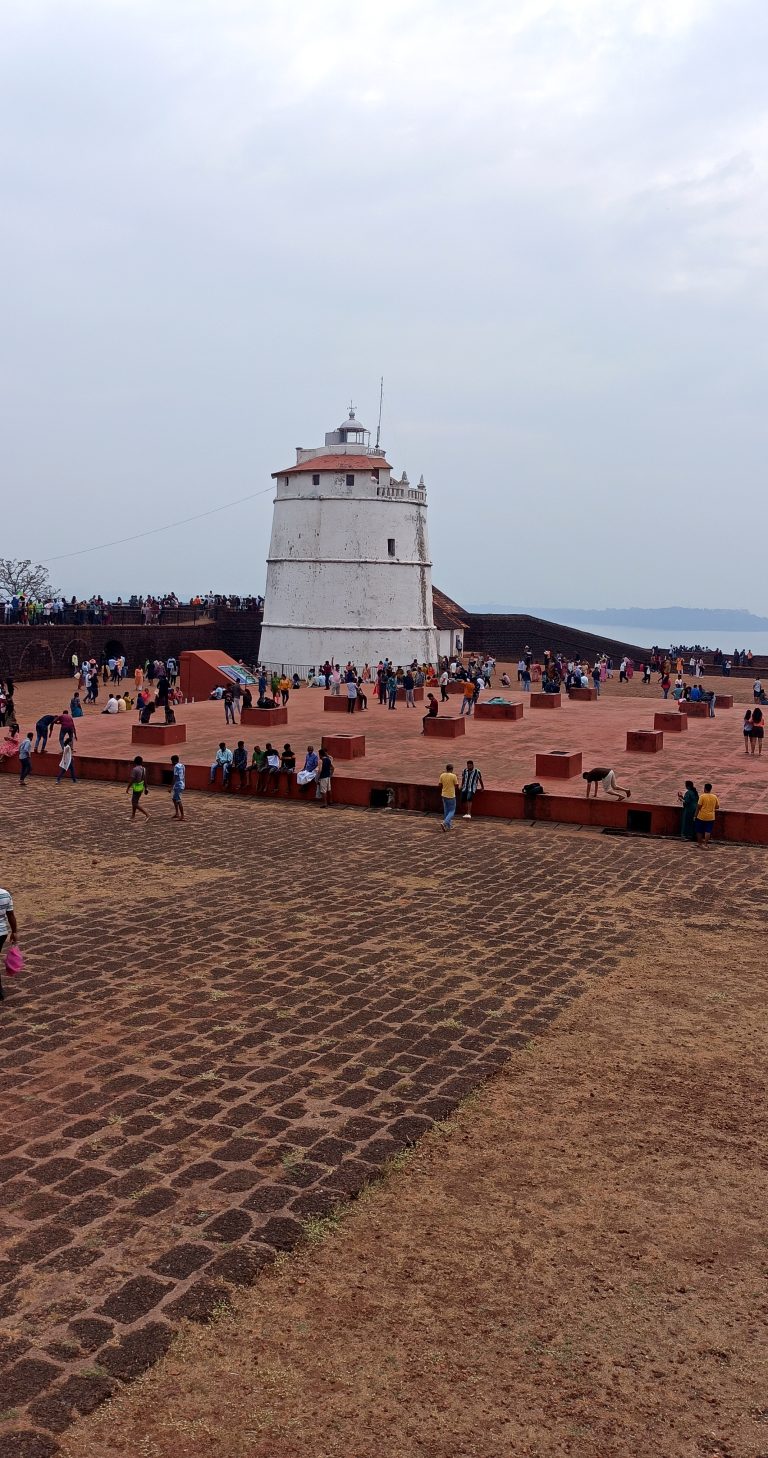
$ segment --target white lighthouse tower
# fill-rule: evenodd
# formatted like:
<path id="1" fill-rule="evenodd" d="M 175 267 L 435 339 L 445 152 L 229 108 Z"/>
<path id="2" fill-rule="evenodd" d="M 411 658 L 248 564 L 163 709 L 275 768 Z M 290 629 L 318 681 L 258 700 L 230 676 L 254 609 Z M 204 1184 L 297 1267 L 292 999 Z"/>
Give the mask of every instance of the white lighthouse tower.
<path id="1" fill-rule="evenodd" d="M 296 464 L 273 474 L 277 484 L 267 574 L 260 658 L 264 665 L 302 670 L 332 659 L 339 663 L 374 664 L 386 656 L 397 665 L 437 661 L 438 637 L 434 624 L 425 481 L 412 488 L 405 473 L 398 480 L 379 446 L 370 448 L 370 436 L 350 405 L 349 416 L 335 431 L 326 434 L 324 447 L 297 448 Z"/>

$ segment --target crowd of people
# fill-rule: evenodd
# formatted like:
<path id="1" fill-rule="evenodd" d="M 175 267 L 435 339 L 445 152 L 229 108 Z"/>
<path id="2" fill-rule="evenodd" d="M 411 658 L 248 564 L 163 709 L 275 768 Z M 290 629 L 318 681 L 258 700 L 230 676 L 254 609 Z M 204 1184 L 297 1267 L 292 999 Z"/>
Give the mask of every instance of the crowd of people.
<path id="1" fill-rule="evenodd" d="M 162 624 L 164 614 L 183 606 L 174 594 L 152 597 L 131 597 L 126 604 L 120 597 L 112 603 L 95 594 L 87 599 L 79 599 L 75 596 L 66 599 L 60 595 L 36 596 L 30 593 L 14 593 L 0 601 L 0 624 L 27 626 L 69 625 L 76 626 L 108 626 L 121 618 L 126 608 L 131 610 L 146 624 Z"/>
<path id="2" fill-rule="evenodd" d="M 0 625 L 37 626 L 41 625 L 106 626 L 124 621 L 126 609 L 146 625 L 161 625 L 166 618 L 188 609 L 192 616 L 214 616 L 219 609 L 231 611 L 261 611 L 265 599 L 259 595 L 247 596 L 215 594 L 210 591 L 204 594 L 197 594 L 185 603 L 174 593 L 131 595 L 125 602 L 121 596 L 110 602 L 97 593 L 83 600 L 74 595 L 69 599 L 58 593 L 13 592 L 0 596 Z"/>
<path id="3" fill-rule="evenodd" d="M 291 694 L 306 684 L 346 698 L 348 714 L 367 711 L 370 699 L 389 711 L 417 709 L 416 690 L 440 690 L 440 704 L 449 701 L 449 685 L 461 684 L 459 714 L 470 718 L 483 690 L 493 687 L 498 665 L 491 654 L 401 666 L 384 657 L 375 665 L 338 664 L 330 660 L 311 670 L 304 682 L 300 676 L 245 663 L 230 685 L 213 690 L 211 697 L 222 701 L 225 725 L 237 725 L 244 709 L 286 706 Z M 50 740 L 56 737 L 60 756 L 56 784 L 67 778 L 76 783 L 77 723 L 88 709 L 110 716 L 134 712 L 145 725 L 160 711 L 167 723 L 175 722 L 175 709 L 183 700 L 175 657 L 147 659 L 130 670 L 124 655 L 81 658 L 72 654 L 73 691 L 68 704 L 57 713 L 44 713 L 23 737 L 19 728 L 12 681 L 0 682 L 0 724 L 8 730 L 0 746 L 0 758 L 18 757 L 20 785 L 25 786 L 33 769 L 34 757 L 47 753 Z M 637 666 L 628 655 L 615 664 L 610 655 L 601 655 L 591 663 L 546 650 L 538 661 L 527 644 L 517 662 L 517 687 L 526 693 L 534 683 L 546 693 L 588 687 L 599 693 L 618 670 L 619 682 L 630 683 L 636 671 L 646 685 L 655 673 L 664 699 L 707 701 L 714 716 L 714 694 L 701 683 L 704 666 L 700 653 L 690 652 L 687 663 L 681 650 L 674 658 L 656 650 Z M 294 783 L 306 794 L 311 784 L 321 804 L 331 805 L 332 759 L 309 744 L 300 769 L 290 741 L 279 747 L 268 741 L 248 750 L 242 738 L 231 744 L 221 740 L 210 765 L 209 783 L 220 781 L 228 791 L 254 789 L 258 795 L 278 794 L 282 784 L 292 794 Z M 466 818 L 471 818 L 473 796 L 485 787 L 480 769 L 470 759 L 459 777 L 449 764 L 440 776 L 444 829 L 449 830 L 460 802 Z M 761 757 L 765 726 L 761 706 L 768 701 L 759 676 L 753 682 L 754 706 L 744 714 L 743 737 L 746 754 Z M 600 789 L 611 798 L 630 799 L 630 789 L 619 784 L 613 768 L 597 766 L 583 773 L 588 797 Z M 679 797 L 683 806 L 683 834 L 706 844 L 710 832 L 691 829 L 708 815 L 699 813 L 699 795 L 693 806 L 691 781 Z M 132 818 L 146 814 L 142 803 L 149 789 L 142 759 L 136 756 L 128 789 L 133 785 Z M 182 819 L 187 770 L 177 754 L 171 758 L 174 818 Z M 427 695 L 423 720 L 437 716 L 440 706 L 434 692 Z M 499 680 L 501 690 L 513 687 L 506 669 Z"/>

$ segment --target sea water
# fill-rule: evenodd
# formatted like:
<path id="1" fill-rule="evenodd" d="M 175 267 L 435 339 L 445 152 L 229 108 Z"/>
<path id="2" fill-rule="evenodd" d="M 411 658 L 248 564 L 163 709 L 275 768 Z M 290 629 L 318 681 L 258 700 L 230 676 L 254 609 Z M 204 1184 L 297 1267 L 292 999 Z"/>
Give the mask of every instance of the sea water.
<path id="1" fill-rule="evenodd" d="M 626 623 L 613 625 L 604 623 L 571 622 L 566 616 L 560 620 L 566 626 L 607 638 L 644 647 L 658 646 L 664 648 L 680 644 L 691 645 L 697 643 L 703 648 L 715 649 L 720 648 L 726 656 L 732 655 L 735 649 L 752 651 L 755 656 L 768 655 L 768 631 L 748 633 L 701 627 L 693 628 L 685 625 L 654 627 L 631 625 Z"/>

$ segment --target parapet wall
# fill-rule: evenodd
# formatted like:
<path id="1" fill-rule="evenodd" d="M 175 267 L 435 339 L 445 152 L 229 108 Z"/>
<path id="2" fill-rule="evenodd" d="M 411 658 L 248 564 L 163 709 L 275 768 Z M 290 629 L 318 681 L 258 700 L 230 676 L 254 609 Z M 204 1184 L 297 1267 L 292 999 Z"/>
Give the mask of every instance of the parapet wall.
<path id="1" fill-rule="evenodd" d="M 113 624 L 109 626 L 81 625 L 0 626 L 0 678 L 11 676 L 15 682 L 69 676 L 72 666 L 72 654 L 76 652 L 80 658 L 93 655 L 97 658 L 125 655 L 129 669 L 151 657 L 179 657 L 184 650 L 222 649 L 234 658 L 254 662 L 258 658 L 261 612 L 220 610 L 215 621 L 175 625 Z"/>
<path id="2" fill-rule="evenodd" d="M 498 660 L 513 661 L 519 658 L 525 645 L 529 645 L 535 657 L 541 660 L 545 650 L 564 652 L 569 657 L 587 658 L 591 662 L 597 656 L 604 653 L 612 657 L 617 665 L 625 654 L 633 658 L 636 663 L 643 660 L 649 651 L 651 641 L 643 647 L 638 645 L 603 637 L 525 614 L 466 614 L 467 628 L 465 643 L 466 651 L 491 652 Z"/>
<path id="3" fill-rule="evenodd" d="M 76 627 L 0 627 L 0 679 L 10 675 L 18 684 L 32 678 L 67 678 L 72 671 L 72 654 L 77 653 L 80 658 L 125 655 L 129 669 L 151 657 L 164 658 L 177 657 L 184 648 L 215 648 L 221 640 L 221 631 L 214 622 L 170 628 L 154 627 L 93 627 L 87 624 Z"/>

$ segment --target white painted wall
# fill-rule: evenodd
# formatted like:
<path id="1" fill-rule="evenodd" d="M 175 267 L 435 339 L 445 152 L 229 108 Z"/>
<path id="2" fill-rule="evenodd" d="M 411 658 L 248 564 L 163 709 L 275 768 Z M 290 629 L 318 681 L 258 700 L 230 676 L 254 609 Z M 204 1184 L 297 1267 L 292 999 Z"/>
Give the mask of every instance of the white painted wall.
<path id="1" fill-rule="evenodd" d="M 346 484 L 346 473 L 320 472 L 320 484 L 313 484 L 311 471 L 278 477 L 267 576 L 260 656 L 264 663 L 314 665 L 330 657 L 339 662 L 375 663 L 384 655 L 403 665 L 411 660 L 436 661 L 439 639 L 433 623 L 431 567 L 428 544 L 425 491 L 392 480 L 389 471 L 381 467 L 377 483 L 369 470 L 355 472 L 352 487 Z M 389 557 L 389 538 L 395 539 L 395 557 Z"/>

